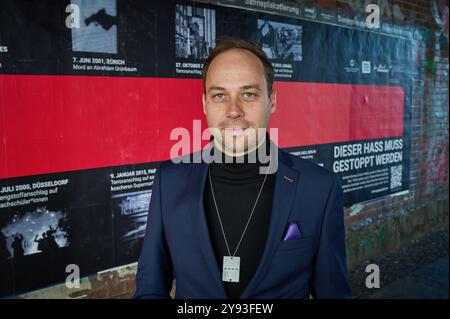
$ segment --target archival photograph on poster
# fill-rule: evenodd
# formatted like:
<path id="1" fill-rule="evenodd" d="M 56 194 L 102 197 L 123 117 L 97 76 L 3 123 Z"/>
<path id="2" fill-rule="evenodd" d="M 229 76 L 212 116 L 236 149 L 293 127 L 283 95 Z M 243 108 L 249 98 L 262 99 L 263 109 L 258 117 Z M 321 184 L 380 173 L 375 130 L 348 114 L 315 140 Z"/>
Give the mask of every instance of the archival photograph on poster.
<path id="1" fill-rule="evenodd" d="M 185 5 L 177 4 L 175 8 L 175 40 L 176 58 L 202 59 L 206 59 L 212 49 L 215 45 L 216 35 L 216 23 L 215 10 L 204 8 Z"/>
<path id="2" fill-rule="evenodd" d="M 133 262 L 137 259 L 140 251 L 145 233 L 148 212 L 151 195 L 151 191 L 145 190 L 147 191 L 142 191 L 118 194 L 112 196 L 112 206 L 115 223 L 115 237 L 116 259 L 116 263 L 121 264 Z"/>
<path id="3" fill-rule="evenodd" d="M 71 3 L 78 6 L 79 10 L 79 27 L 75 27 L 71 29 L 72 35 L 72 50 L 78 52 L 87 52 L 106 53 L 117 54 L 117 23 L 118 19 L 117 17 L 116 0 L 99 0 L 95 1 L 87 0 L 72 0 Z"/>
<path id="4" fill-rule="evenodd" d="M 258 29 L 257 36 L 257 43 L 265 52 L 270 59 L 297 61 L 302 61 L 302 27 L 298 25 L 289 24 L 272 21 L 264 19 L 257 19 L 257 25 Z"/>
<path id="5" fill-rule="evenodd" d="M 56 211 L 51 211 L 44 207 L 39 207 L 32 211 L 17 212 L 13 214 L 12 219 L 7 225 L 0 225 L 0 242 L 3 247 L 0 247 L 1 255 L 5 257 L 14 258 L 19 258 L 28 255 L 39 253 L 49 253 L 54 252 L 61 248 L 68 246 L 70 242 L 68 236 L 67 227 L 68 227 L 66 214 L 62 210 Z"/>

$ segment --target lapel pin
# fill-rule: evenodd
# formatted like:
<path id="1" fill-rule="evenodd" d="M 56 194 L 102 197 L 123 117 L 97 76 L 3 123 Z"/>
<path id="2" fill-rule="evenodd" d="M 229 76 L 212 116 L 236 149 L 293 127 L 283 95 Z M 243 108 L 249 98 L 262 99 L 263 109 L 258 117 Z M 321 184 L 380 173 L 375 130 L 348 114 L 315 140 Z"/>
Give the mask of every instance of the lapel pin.
<path id="1" fill-rule="evenodd" d="M 285 180 L 291 183 L 294 181 L 293 179 L 288 177 L 289 176 L 283 176 Z"/>

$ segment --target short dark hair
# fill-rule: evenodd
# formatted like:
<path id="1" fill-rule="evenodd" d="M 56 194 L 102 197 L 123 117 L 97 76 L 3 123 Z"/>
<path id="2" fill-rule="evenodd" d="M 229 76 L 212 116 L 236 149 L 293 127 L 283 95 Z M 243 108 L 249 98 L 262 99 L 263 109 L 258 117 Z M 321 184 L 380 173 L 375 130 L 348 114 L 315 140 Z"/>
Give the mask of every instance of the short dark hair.
<path id="1" fill-rule="evenodd" d="M 217 39 L 215 48 L 210 52 L 210 54 L 204 63 L 202 71 L 202 75 L 204 92 L 206 93 L 206 78 L 209 67 L 213 60 L 220 54 L 226 51 L 233 49 L 243 49 L 249 51 L 255 55 L 262 63 L 264 67 L 268 91 L 269 96 L 271 95 L 274 78 L 274 72 L 273 67 L 268 58 L 265 52 L 256 44 L 252 42 L 242 39 L 228 36 L 224 36 Z"/>

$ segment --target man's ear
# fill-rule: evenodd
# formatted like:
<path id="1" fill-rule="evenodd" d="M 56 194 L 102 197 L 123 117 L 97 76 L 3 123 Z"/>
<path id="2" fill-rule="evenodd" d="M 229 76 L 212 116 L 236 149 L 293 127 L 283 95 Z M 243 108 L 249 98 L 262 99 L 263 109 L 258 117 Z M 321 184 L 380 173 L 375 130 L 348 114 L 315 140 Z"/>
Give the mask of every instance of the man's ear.
<path id="1" fill-rule="evenodd" d="M 270 113 L 274 113 L 276 111 L 277 105 L 276 96 L 276 92 L 274 91 L 273 90 L 270 96 L 269 107 L 270 105 Z"/>
<path id="2" fill-rule="evenodd" d="M 204 92 L 203 94 L 202 102 L 203 106 L 203 111 L 206 116 L 206 97 Z"/>

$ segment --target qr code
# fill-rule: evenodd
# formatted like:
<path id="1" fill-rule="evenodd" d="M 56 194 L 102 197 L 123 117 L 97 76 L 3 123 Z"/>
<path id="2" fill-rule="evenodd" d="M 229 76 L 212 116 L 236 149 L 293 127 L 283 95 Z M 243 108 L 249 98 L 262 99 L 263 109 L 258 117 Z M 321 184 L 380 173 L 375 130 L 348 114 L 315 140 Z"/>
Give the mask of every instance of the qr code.
<path id="1" fill-rule="evenodd" d="M 392 166 L 390 172 L 391 170 L 390 179 L 390 188 L 392 189 L 397 188 L 402 186 L 402 165 L 397 165 L 399 166 Z"/>

